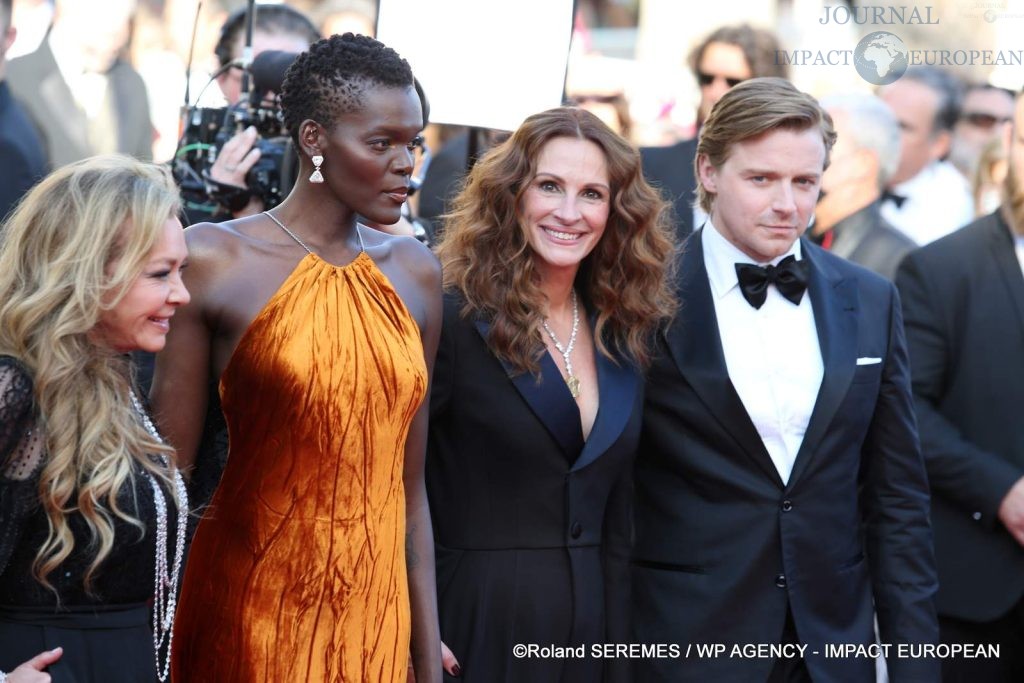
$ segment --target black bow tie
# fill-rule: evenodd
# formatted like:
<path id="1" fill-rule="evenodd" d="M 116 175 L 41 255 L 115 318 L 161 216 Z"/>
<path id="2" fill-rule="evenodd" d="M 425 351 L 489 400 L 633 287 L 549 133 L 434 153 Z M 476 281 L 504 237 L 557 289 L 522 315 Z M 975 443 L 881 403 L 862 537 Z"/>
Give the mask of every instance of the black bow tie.
<path id="1" fill-rule="evenodd" d="M 897 209 L 901 209 L 907 198 L 907 196 L 897 194 L 885 189 L 880 198 L 880 204 L 890 200 L 894 203 Z"/>
<path id="2" fill-rule="evenodd" d="M 746 263 L 736 263 L 735 267 L 741 291 L 748 304 L 759 310 L 766 300 L 768 285 L 773 284 L 783 296 L 794 304 L 799 304 L 807 287 L 808 279 L 808 263 L 804 260 L 796 261 L 795 256 L 791 255 L 785 258 L 776 266 L 769 265 L 764 267 Z"/>

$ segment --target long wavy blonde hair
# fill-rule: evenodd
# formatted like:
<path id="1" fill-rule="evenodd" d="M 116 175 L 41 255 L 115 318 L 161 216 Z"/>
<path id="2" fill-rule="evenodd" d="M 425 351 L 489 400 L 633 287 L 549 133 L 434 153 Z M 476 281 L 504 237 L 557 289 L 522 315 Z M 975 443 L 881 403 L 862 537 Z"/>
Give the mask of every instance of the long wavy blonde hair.
<path id="1" fill-rule="evenodd" d="M 114 544 L 114 516 L 145 530 L 142 523 L 117 505 L 118 492 L 133 476 L 133 465 L 137 463 L 170 486 L 171 474 L 150 457 L 155 454 L 173 455 L 173 450 L 148 434 L 132 407 L 130 365 L 124 356 L 91 340 L 91 334 L 104 312 L 116 307 L 139 275 L 166 222 L 180 211 L 177 192 L 169 173 L 164 168 L 120 156 L 105 156 L 74 163 L 55 171 L 30 191 L 7 220 L 0 234 L 0 352 L 20 359 L 32 372 L 37 426 L 45 436 L 46 455 L 39 486 L 40 501 L 49 521 L 49 536 L 36 555 L 33 572 L 39 582 L 54 591 L 47 577 L 71 554 L 75 544 L 68 522 L 69 515 L 80 514 L 88 525 L 95 554 L 84 579 L 88 591 L 98 568 Z"/>
<path id="2" fill-rule="evenodd" d="M 654 335 L 674 314 L 678 305 L 672 286 L 676 244 L 665 201 L 643 178 L 639 152 L 591 113 L 575 107 L 559 107 L 530 116 L 508 140 L 494 148 L 474 166 L 461 193 L 454 200 L 438 250 L 446 290 L 460 291 L 465 301 L 463 316 L 480 315 L 491 322 L 488 344 L 493 353 L 521 372 L 537 373 L 544 348 L 541 325 L 546 303 L 521 215 L 523 197 L 536 172 L 537 160 L 545 144 L 561 136 L 593 142 L 604 152 L 611 186 L 611 206 L 604 234 L 594 250 L 584 259 L 575 281 L 587 303 L 596 311 L 595 340 L 597 351 L 614 360 L 614 351 L 642 369 L 649 364 Z"/>

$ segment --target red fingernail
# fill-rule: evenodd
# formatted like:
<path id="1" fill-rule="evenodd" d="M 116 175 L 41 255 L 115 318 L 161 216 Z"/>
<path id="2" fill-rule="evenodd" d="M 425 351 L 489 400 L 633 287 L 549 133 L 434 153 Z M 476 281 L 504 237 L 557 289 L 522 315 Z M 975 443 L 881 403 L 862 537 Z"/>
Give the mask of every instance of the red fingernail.
<path id="1" fill-rule="evenodd" d="M 452 668 L 452 675 L 455 677 L 459 677 L 461 674 L 461 669 L 459 665 L 455 664 Z"/>

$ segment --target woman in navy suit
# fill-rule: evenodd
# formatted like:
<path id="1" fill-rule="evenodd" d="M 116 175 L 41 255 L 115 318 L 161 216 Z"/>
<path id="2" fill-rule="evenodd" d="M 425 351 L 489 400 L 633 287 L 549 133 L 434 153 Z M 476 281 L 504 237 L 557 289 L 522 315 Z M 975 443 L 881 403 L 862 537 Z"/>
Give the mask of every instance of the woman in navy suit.
<path id="1" fill-rule="evenodd" d="M 631 468 L 639 432 L 642 397 L 641 373 L 649 359 L 651 338 L 676 308 L 667 273 L 675 248 L 664 201 L 643 179 L 638 152 L 591 114 L 578 108 L 558 108 L 529 117 L 509 140 L 495 148 L 474 167 L 448 221 L 438 253 L 443 265 L 446 292 L 443 327 L 432 391 L 427 480 L 435 530 L 439 610 L 443 639 L 459 660 L 462 681 L 496 683 L 612 680 L 614 671 L 592 653 L 591 644 L 627 641 L 627 566 L 630 537 Z M 513 651 L 518 643 L 568 648 L 561 658 Z"/>

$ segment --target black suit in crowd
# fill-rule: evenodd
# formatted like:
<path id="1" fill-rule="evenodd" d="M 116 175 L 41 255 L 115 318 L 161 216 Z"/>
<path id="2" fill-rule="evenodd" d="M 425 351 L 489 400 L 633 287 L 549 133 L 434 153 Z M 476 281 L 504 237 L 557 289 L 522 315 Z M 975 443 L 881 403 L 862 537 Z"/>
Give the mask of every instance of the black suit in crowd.
<path id="1" fill-rule="evenodd" d="M 666 147 L 645 147 L 640 149 L 643 170 L 646 180 L 661 191 L 665 199 L 672 204 L 677 238 L 680 243 L 694 231 L 692 205 L 695 200 L 696 181 L 694 173 L 694 162 L 696 154 L 698 138 L 691 138 Z"/>
<path id="2" fill-rule="evenodd" d="M 825 657 L 826 644 L 875 644 L 874 611 L 885 643 L 935 643 L 939 639 L 933 602 L 937 585 L 928 515 L 928 486 L 917 440 L 899 299 L 892 284 L 803 240 L 802 255 L 810 263 L 809 290 L 825 375 L 788 483 L 784 484 L 728 375 L 699 232 L 688 240 L 682 257 L 679 294 L 683 307 L 663 339 L 660 352 L 648 376 L 642 434 L 635 474 L 635 539 L 633 567 L 633 641 L 649 643 L 767 644 L 780 642 L 789 613 L 799 642 L 809 645 L 805 667 L 814 681 L 861 683 L 874 680 L 874 660 Z M 775 664 L 769 658 L 691 657 L 637 660 L 633 666 L 637 683 L 692 681 L 766 681 Z M 892 658 L 888 663 L 890 681 L 936 681 L 937 660 Z M 879 358 L 881 363 L 857 365 L 860 358 Z"/>
<path id="3" fill-rule="evenodd" d="M 117 60 L 107 73 L 107 91 L 102 120 L 89 121 L 77 104 L 57 65 L 47 37 L 36 51 L 8 62 L 8 80 L 13 91 L 41 132 L 51 167 L 55 169 L 68 163 L 92 156 L 105 150 L 98 149 L 91 138 L 98 130 L 102 135 L 115 135 L 114 151 L 148 161 L 152 155 L 153 127 L 151 123 L 147 92 L 142 78 L 128 63 Z"/>
<path id="4" fill-rule="evenodd" d="M 47 172 L 46 159 L 41 142 L 34 126 L 19 104 L 15 101 L 6 82 L 0 82 L 0 220 L 6 217 L 19 199 Z"/>
<path id="5" fill-rule="evenodd" d="M 642 400 L 641 375 L 623 360 L 616 364 L 595 351 L 601 405 L 588 439 L 583 440 L 579 409 L 553 360 L 546 352 L 541 359 L 541 380 L 528 373 L 513 376 L 484 343 L 489 327 L 485 321 L 460 318 L 461 298 L 446 294 L 442 334 L 433 377 L 426 480 L 434 526 L 438 601 L 442 638 L 458 658 L 462 672 L 461 683 L 597 683 L 620 680 L 616 667 L 628 667 L 627 662 L 589 657 L 591 643 L 627 643 L 628 577 L 631 487 L 630 474 L 640 429 Z M 512 647 L 518 643 L 562 647 L 584 645 L 586 658 L 515 657 Z"/>
<path id="6" fill-rule="evenodd" d="M 876 201 L 841 220 L 832 228 L 833 240 L 830 248 L 831 252 L 869 269 L 891 281 L 895 276 L 897 268 L 905 255 L 918 246 L 914 241 L 882 218 L 879 208 L 880 204 Z"/>
<path id="7" fill-rule="evenodd" d="M 932 489 L 932 509 L 936 556 L 940 582 L 937 605 L 944 632 L 951 619 L 990 623 L 1017 609 L 1017 639 L 1024 637 L 1024 551 L 996 517 L 999 505 L 1013 484 L 1024 475 L 1024 279 L 1009 226 L 997 211 L 954 233 L 909 254 L 901 266 L 896 280 L 903 299 L 915 398 L 922 448 Z M 1024 653 L 1003 648 L 1002 658 L 1015 658 L 1018 668 Z M 1021 668 L 1015 678 L 977 678 L 973 680 L 1024 680 Z"/>

